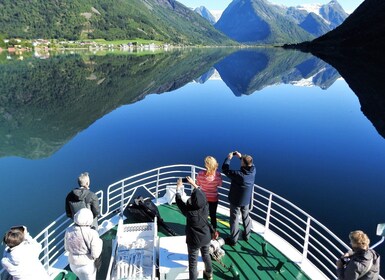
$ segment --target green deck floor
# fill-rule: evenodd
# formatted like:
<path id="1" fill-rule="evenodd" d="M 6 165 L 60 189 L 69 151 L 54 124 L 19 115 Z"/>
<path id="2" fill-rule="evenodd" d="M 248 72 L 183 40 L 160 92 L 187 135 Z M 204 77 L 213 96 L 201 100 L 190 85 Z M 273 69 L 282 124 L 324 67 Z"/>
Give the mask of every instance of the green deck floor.
<path id="1" fill-rule="evenodd" d="M 289 260 L 275 248 L 269 244 L 265 246 L 267 254 L 263 255 L 262 245 L 264 242 L 263 238 L 255 233 L 252 233 L 248 241 L 239 240 L 235 246 L 224 245 L 222 248 L 225 250 L 226 254 L 222 261 L 228 267 L 232 264 L 239 273 L 239 279 L 296 279 L 301 280 L 310 278 L 301 271 L 297 265 Z M 180 212 L 175 205 L 164 204 L 158 208 L 162 217 L 166 224 L 180 234 L 184 234 L 185 217 Z M 213 261 L 214 273 L 214 279 L 234 279 L 233 274 L 229 271 L 221 266 L 218 262 Z M 228 221 L 228 217 L 218 214 L 218 230 L 220 233 L 220 237 L 224 238 L 228 236 L 230 232 Z M 278 271 L 275 269 L 280 262 L 284 262 L 282 268 Z M 165 236 L 164 231 L 160 226 L 159 230 L 159 236 Z"/>
<path id="2" fill-rule="evenodd" d="M 267 243 L 265 251 L 268 254 L 263 254 L 262 245 L 264 242 L 263 238 L 255 233 L 252 233 L 248 242 L 240 239 L 235 246 L 223 245 L 226 255 L 221 259 L 227 269 L 220 265 L 217 261 L 213 260 L 214 279 L 234 279 L 234 273 L 229 272 L 228 268 L 231 264 L 239 274 L 239 279 L 247 279 L 254 280 L 261 279 L 265 280 L 270 279 L 291 279 L 302 280 L 310 278 L 301 271 L 297 265 L 289 260 L 275 248 L 271 245 Z M 171 205 L 165 204 L 158 207 L 161 216 L 166 225 L 180 235 L 184 235 L 185 219 L 175 204 Z M 116 227 L 102 236 L 103 242 L 103 262 L 102 267 L 97 276 L 97 280 L 105 280 L 112 250 L 112 239 L 114 239 L 116 234 Z M 224 238 L 228 236 L 230 231 L 228 221 L 228 217 L 218 214 L 218 230 L 220 233 L 220 237 Z M 68 273 L 66 278 L 57 276 L 54 280 L 69 279 L 75 280 L 76 276 L 70 270 L 67 266 Z M 158 227 L 158 236 L 161 237 L 171 235 L 161 226 Z M 280 262 L 284 263 L 279 271 L 276 268 Z M 131 220 L 128 216 L 127 223 Z"/>

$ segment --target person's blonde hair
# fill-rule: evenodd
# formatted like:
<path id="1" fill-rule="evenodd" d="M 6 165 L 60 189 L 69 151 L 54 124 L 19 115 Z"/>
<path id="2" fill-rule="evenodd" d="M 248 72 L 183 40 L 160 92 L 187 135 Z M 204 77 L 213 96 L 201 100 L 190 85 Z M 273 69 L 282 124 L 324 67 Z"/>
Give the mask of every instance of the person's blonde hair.
<path id="1" fill-rule="evenodd" d="M 206 175 L 214 175 L 218 167 L 218 164 L 215 158 L 211 156 L 207 156 L 205 159 Z"/>
<path id="2" fill-rule="evenodd" d="M 365 249 L 364 250 L 368 248 L 370 243 L 370 239 L 368 237 L 364 232 L 360 230 L 358 230 L 350 232 L 349 237 L 352 247 L 363 249 Z"/>

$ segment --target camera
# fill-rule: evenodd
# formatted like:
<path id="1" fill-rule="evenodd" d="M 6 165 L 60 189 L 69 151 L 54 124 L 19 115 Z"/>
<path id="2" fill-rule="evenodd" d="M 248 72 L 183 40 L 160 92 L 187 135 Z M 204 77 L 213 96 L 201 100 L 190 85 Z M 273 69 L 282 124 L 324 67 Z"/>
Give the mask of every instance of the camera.
<path id="1" fill-rule="evenodd" d="M 342 256 L 340 259 L 341 263 L 345 266 L 350 260 L 350 258 Z"/>
<path id="2" fill-rule="evenodd" d="M 186 177 L 182 178 L 182 183 L 188 183 L 188 181 Z"/>
<path id="3" fill-rule="evenodd" d="M 233 152 L 233 156 L 238 154 L 237 153 L 237 152 Z"/>

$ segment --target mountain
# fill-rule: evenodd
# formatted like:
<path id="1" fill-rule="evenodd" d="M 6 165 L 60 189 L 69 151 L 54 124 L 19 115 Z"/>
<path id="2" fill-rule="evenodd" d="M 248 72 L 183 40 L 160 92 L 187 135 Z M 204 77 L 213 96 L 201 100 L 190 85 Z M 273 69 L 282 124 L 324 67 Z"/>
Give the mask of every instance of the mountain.
<path id="1" fill-rule="evenodd" d="M 320 37 L 312 41 L 292 46 L 292 47 L 301 49 L 305 51 L 310 51 L 318 56 L 320 55 L 329 55 L 336 56 L 343 53 L 374 53 L 379 56 L 384 56 L 383 51 L 385 48 L 385 22 L 382 17 L 385 15 L 385 1 L 381 0 L 365 0 L 340 26 Z M 351 59 L 355 59 L 353 54 Z"/>
<path id="2" fill-rule="evenodd" d="M 311 11 L 299 25 L 301 27 L 305 30 L 317 37 L 322 35 L 326 33 L 331 30 L 328 24 L 320 17 L 316 14 L 312 12 Z"/>
<path id="3" fill-rule="evenodd" d="M 383 19 L 385 12 L 385 1 L 381 0 L 365 0 L 340 26 L 320 37 L 310 42 L 304 42 L 300 44 L 289 45 L 283 46 L 289 48 L 295 48 L 303 51 L 312 53 L 336 68 L 357 96 L 360 102 L 362 111 L 365 115 L 373 124 L 379 133 L 385 138 L 385 93 L 383 89 L 383 70 L 385 63 L 385 55 L 383 50 L 385 49 L 385 22 Z"/>
<path id="4" fill-rule="evenodd" d="M 172 43 L 212 45 L 231 44 L 231 41 L 200 16 L 175 0 L 81 0 L 77 1 L 67 0 L 56 1 L 36 0 L 32 1 L 18 0 L 5 0 L 0 2 L 0 34 L 10 38 L 53 38 L 58 39 L 62 38 L 70 40 L 103 38 L 108 40 L 141 38 Z"/>
<path id="5" fill-rule="evenodd" d="M 292 42 L 290 43 L 301 42 L 315 37 L 305 31 L 292 20 L 284 14 L 281 7 L 272 4 L 265 0 L 234 0 L 225 10 L 219 20 L 214 27 L 221 31 L 229 37 L 239 42 L 249 44 L 278 44 Z"/>
<path id="6" fill-rule="evenodd" d="M 333 0 L 326 5 L 322 5 L 319 11 L 319 12 L 323 19 L 324 19 L 328 22 L 331 29 L 335 28 L 344 22 L 344 21 L 348 16 L 348 15 L 344 10 L 340 4 L 335 0 Z"/>
<path id="7" fill-rule="evenodd" d="M 207 20 L 208 20 L 210 24 L 214 25 L 216 23 L 216 19 L 206 7 L 202 6 L 199 7 L 194 9 L 194 11 Z"/>
<path id="8" fill-rule="evenodd" d="M 313 4 L 301 5 L 294 7 L 289 7 L 286 12 L 286 15 L 291 18 L 296 22 L 305 30 L 315 36 L 318 37 L 332 30 L 336 27 L 340 25 L 348 16 L 340 4 L 335 0 L 333 0 L 328 3 L 323 5 L 319 4 Z"/>

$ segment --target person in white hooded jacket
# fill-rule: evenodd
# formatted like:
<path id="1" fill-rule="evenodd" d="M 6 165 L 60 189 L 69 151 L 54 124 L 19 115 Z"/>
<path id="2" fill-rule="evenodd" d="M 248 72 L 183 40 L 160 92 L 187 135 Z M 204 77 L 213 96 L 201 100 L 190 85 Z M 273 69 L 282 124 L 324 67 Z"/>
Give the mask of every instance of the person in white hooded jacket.
<path id="1" fill-rule="evenodd" d="M 99 257 L 102 251 L 103 244 L 102 240 L 99 236 L 98 232 L 90 227 L 93 221 L 93 216 L 92 211 L 86 208 L 81 208 L 74 216 L 74 224 L 66 230 L 65 237 L 65 250 L 69 252 L 68 260 L 69 260 L 71 270 L 75 273 L 80 280 L 95 280 L 97 270 L 94 264 L 94 260 Z"/>
<path id="2" fill-rule="evenodd" d="M 31 237 L 25 226 L 16 226 L 18 227 L 13 227 L 4 235 L 3 241 L 6 245 L 1 263 L 4 268 L 9 274 L 13 280 L 46 280 L 50 279 L 47 273 L 39 259 L 39 255 L 42 247 L 36 240 Z"/>

